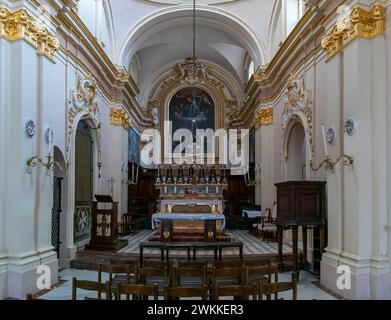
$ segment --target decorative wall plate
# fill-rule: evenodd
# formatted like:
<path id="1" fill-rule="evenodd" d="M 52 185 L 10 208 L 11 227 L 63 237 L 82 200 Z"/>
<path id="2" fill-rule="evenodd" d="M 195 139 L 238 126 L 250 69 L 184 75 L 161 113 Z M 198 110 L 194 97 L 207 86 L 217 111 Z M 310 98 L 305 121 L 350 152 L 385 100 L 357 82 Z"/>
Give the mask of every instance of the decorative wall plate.
<path id="1" fill-rule="evenodd" d="M 46 126 L 44 132 L 44 140 L 46 144 L 52 144 L 54 139 L 54 133 L 52 129 L 48 126 Z"/>
<path id="2" fill-rule="evenodd" d="M 327 141 L 329 144 L 333 144 L 335 142 L 336 138 L 336 128 L 334 126 L 330 126 L 327 131 L 326 133 L 326 137 Z"/>
<path id="3" fill-rule="evenodd" d="M 353 135 L 357 127 L 357 122 L 352 118 L 348 118 L 350 119 L 346 120 L 344 127 L 345 133 L 351 136 Z"/>
<path id="4" fill-rule="evenodd" d="M 26 135 L 30 138 L 31 138 L 35 135 L 36 131 L 36 127 L 35 123 L 32 119 L 28 118 L 25 121 L 25 129 Z"/>

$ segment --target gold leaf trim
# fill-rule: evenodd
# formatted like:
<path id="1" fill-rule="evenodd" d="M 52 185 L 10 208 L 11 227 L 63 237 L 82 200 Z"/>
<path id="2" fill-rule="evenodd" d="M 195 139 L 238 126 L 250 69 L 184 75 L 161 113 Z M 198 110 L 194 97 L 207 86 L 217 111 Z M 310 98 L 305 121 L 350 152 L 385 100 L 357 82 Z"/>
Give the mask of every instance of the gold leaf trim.
<path id="1" fill-rule="evenodd" d="M 128 130 L 131 126 L 131 120 L 129 116 L 124 109 L 118 108 L 110 108 L 110 121 L 111 125 L 121 126 L 125 129 Z"/>
<path id="2" fill-rule="evenodd" d="M 255 126 L 255 128 L 258 128 L 262 126 L 271 125 L 273 124 L 273 108 L 262 108 L 255 112 L 255 115 L 252 124 L 252 126 Z"/>
<path id="3" fill-rule="evenodd" d="M 56 52 L 60 49 L 60 41 L 50 32 L 48 28 L 39 22 L 34 20 L 34 18 L 29 15 L 26 10 L 22 9 L 14 13 L 10 12 L 4 8 L 0 8 L 0 36 L 10 41 L 14 41 L 22 39 L 25 40 L 37 49 L 38 54 L 46 56 L 52 60 L 54 60 Z"/>
<path id="4" fill-rule="evenodd" d="M 375 5 L 369 12 L 359 7 L 354 7 L 351 12 L 350 16 L 338 22 L 329 34 L 323 38 L 321 44 L 323 49 L 326 51 L 328 59 L 332 58 L 336 54 L 343 51 L 344 47 L 349 43 L 358 37 L 366 39 L 370 39 L 376 36 L 385 34 L 386 11 L 385 8 L 380 5 Z"/>

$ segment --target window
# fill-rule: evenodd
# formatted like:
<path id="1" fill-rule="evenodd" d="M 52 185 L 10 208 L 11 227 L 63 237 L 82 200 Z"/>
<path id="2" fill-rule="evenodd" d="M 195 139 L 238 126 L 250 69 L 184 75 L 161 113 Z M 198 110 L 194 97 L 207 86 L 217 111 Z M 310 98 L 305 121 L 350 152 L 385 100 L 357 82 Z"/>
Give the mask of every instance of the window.
<path id="1" fill-rule="evenodd" d="M 254 63 L 255 62 L 251 61 L 248 68 L 248 78 L 249 80 L 254 73 L 255 72 L 254 67 Z"/>
<path id="2" fill-rule="evenodd" d="M 304 14 L 305 8 L 305 1 L 303 0 L 285 0 L 285 5 L 286 27 L 286 35 L 287 35 L 293 30 L 297 23 Z"/>

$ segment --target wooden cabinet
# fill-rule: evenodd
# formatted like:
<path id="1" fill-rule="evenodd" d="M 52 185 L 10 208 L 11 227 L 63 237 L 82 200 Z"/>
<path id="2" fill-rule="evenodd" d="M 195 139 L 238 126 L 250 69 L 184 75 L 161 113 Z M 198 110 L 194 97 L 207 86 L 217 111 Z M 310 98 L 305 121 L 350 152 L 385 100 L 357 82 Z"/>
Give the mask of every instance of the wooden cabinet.
<path id="1" fill-rule="evenodd" d="M 326 182 L 320 181 L 291 181 L 275 184 L 277 191 L 277 214 L 276 223 L 278 228 L 279 250 L 280 263 L 282 270 L 284 267 L 282 256 L 282 247 L 283 231 L 287 229 L 292 229 L 293 263 L 293 271 L 297 276 L 299 271 L 298 258 L 298 227 L 303 226 L 303 252 L 304 262 L 307 262 L 307 227 L 314 226 L 319 229 L 319 256 L 318 260 L 320 261 L 322 251 L 324 247 L 324 228 L 326 224 L 326 217 L 325 212 L 326 208 L 325 189 Z"/>

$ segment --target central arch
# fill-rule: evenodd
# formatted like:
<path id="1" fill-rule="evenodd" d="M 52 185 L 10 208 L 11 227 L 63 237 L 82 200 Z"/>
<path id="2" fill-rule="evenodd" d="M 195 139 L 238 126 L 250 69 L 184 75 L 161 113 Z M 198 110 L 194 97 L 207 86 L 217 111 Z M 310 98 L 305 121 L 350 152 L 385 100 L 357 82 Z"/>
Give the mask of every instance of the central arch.
<path id="1" fill-rule="evenodd" d="M 127 35 L 119 47 L 118 53 L 116 59 L 118 63 L 125 66 L 129 65 L 131 58 L 137 51 L 143 42 L 157 31 L 172 26 L 190 22 L 192 18 L 193 7 L 189 5 L 182 5 L 159 10 L 148 16 L 136 25 Z M 256 65 L 266 65 L 266 49 L 260 38 L 256 34 L 248 25 L 237 17 L 226 11 L 219 8 L 215 8 L 205 5 L 197 5 L 197 12 L 198 18 L 201 23 L 215 27 L 218 29 L 228 31 L 234 38 L 238 40 L 248 52 Z"/>

